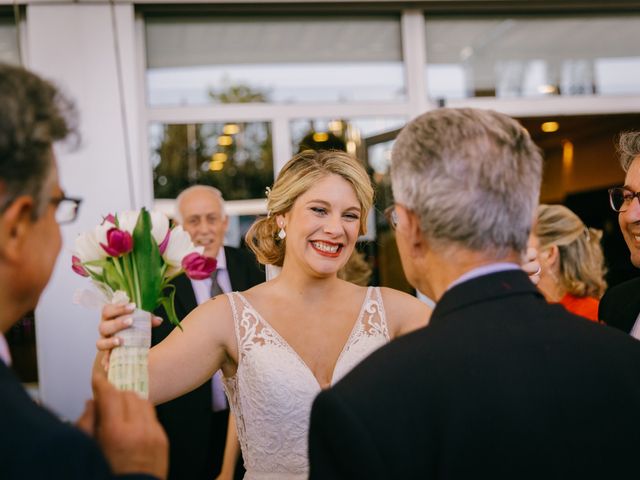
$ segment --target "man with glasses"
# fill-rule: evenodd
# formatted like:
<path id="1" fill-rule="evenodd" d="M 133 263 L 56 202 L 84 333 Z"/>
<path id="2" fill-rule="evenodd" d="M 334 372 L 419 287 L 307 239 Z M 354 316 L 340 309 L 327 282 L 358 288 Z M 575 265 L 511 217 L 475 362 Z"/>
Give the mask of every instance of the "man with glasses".
<path id="1" fill-rule="evenodd" d="M 640 269 L 640 137 L 640 132 L 628 132 L 621 135 L 619 141 L 620 164 L 626 173 L 624 186 L 609 189 L 610 206 L 618 213 L 619 224 L 624 238 L 629 250 L 631 263 L 636 267 Z M 606 291 L 600 302 L 598 315 L 600 320 L 607 324 L 630 334 L 640 340 L 640 323 L 638 319 L 640 312 L 640 278 L 636 278 L 610 288 Z"/>
<path id="2" fill-rule="evenodd" d="M 571 479 L 632 478 L 637 476 L 640 439 L 640 343 L 619 331 L 583 319 L 566 311 L 561 305 L 549 305 L 518 265 L 525 251 L 538 201 L 543 159 L 526 130 L 513 119 L 494 111 L 440 108 L 415 118 L 401 131 L 393 147 L 391 169 L 396 217 L 396 239 L 404 271 L 411 284 L 437 301 L 428 326 L 399 338 L 373 353 L 332 388 L 318 394 L 311 413 L 310 446 L 310 479 L 341 479 Z"/>
<path id="3" fill-rule="evenodd" d="M 5 332 L 26 313 L 34 309 L 42 292 L 49 280 L 62 244 L 59 224 L 74 221 L 80 200 L 66 197 L 60 186 L 52 144 L 67 137 L 72 131 L 69 121 L 73 116 L 73 105 L 50 83 L 20 68 L 0 64 L 0 332 Z M 4 362 L 0 360 L 0 479 L 103 479 L 119 477 L 146 479 L 167 477 L 167 440 L 150 403 L 131 392 L 118 392 L 102 377 L 93 378 L 95 400 L 90 402 L 78 423 L 78 428 L 57 419 L 53 414 L 33 402 L 15 375 Z"/>

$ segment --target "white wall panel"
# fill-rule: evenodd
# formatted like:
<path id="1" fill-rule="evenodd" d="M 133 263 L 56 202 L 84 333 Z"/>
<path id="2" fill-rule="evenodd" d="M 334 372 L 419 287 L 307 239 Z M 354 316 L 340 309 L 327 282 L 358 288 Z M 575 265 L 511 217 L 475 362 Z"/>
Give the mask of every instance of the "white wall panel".
<path id="1" fill-rule="evenodd" d="M 69 195 L 83 197 L 80 217 L 74 224 L 63 228 L 63 248 L 51 281 L 36 311 L 37 336 L 40 394 L 42 402 L 64 418 L 75 419 L 81 412 L 84 400 L 90 396 L 90 372 L 95 350 L 99 312 L 72 305 L 73 292 L 89 283 L 71 272 L 70 263 L 73 240 L 78 233 L 95 226 L 102 215 L 110 211 L 138 207 L 143 203 L 140 162 L 134 158 L 140 151 L 136 142 L 138 126 L 135 70 L 134 13 L 131 5 L 116 6 L 91 4 L 51 5 L 30 5 L 27 10 L 27 48 L 30 68 L 55 82 L 76 101 L 80 114 L 81 148 L 73 152 L 63 147 L 56 149 L 62 185 Z M 115 29 L 119 32 L 117 40 L 121 53 L 122 83 L 118 80 Z M 121 101 L 121 89 L 127 92 L 125 100 Z M 120 108 L 123 102 L 126 107 L 124 115 Z M 116 11 L 115 25 L 111 16 Z"/>

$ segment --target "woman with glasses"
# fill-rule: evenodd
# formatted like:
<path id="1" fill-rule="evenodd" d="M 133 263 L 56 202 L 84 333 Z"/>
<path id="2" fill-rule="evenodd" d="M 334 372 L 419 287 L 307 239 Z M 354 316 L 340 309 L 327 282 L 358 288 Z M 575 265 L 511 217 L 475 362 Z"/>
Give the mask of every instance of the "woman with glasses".
<path id="1" fill-rule="evenodd" d="M 330 387 L 368 355 L 391 339 L 427 324 L 431 310 L 413 296 L 387 288 L 363 287 L 340 279 L 338 274 L 352 255 L 358 236 L 365 233 L 367 214 L 372 205 L 373 189 L 365 169 L 354 157 L 338 151 L 306 152 L 296 156 L 283 167 L 267 199 L 268 216 L 257 221 L 247 234 L 247 242 L 262 264 L 282 267 L 278 277 L 245 291 L 221 295 L 201 305 L 182 321 L 183 331 L 176 329 L 149 353 L 149 398 L 155 403 L 162 403 L 196 388 L 220 368 L 223 372 L 225 388 L 235 420 L 247 472 L 244 479 L 305 479 L 308 475 L 307 438 L 312 401 L 321 390 Z M 98 347 L 105 352 L 115 346 L 118 338 L 113 336 L 127 324 L 125 306 L 107 306 L 103 311 Z"/>
<path id="2" fill-rule="evenodd" d="M 541 268 L 538 287 L 549 303 L 560 303 L 569 311 L 593 321 L 598 321 L 598 308 L 599 300 L 606 289 L 604 259 L 600 241 L 602 234 L 600 230 L 586 227 L 579 217 L 566 207 L 559 205 L 543 205 L 538 206 L 537 219 L 530 240 L 530 245 L 538 250 L 538 258 Z"/>

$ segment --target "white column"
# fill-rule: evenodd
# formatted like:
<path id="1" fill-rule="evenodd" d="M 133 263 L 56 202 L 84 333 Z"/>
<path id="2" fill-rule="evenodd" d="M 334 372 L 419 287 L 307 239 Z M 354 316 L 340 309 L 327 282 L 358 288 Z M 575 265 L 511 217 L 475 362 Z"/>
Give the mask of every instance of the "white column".
<path id="1" fill-rule="evenodd" d="M 403 56 L 405 64 L 406 78 L 410 118 L 412 118 L 434 107 L 428 102 L 426 91 L 425 71 L 426 67 L 425 61 L 426 57 L 425 23 L 424 13 L 420 10 L 404 10 L 402 16 L 402 38 Z"/>
<path id="2" fill-rule="evenodd" d="M 72 225 L 63 227 L 63 247 L 54 273 L 36 311 L 36 325 L 40 394 L 43 403 L 64 418 L 75 419 L 82 411 L 84 400 L 90 397 L 90 373 L 95 351 L 99 313 L 71 304 L 75 289 L 89 286 L 87 280 L 73 274 L 70 268 L 71 252 L 75 235 L 96 225 L 103 215 L 115 210 L 137 208 L 151 203 L 145 183 L 139 143 L 138 86 L 135 67 L 136 61 L 134 14 L 132 5 L 85 4 L 34 4 L 27 7 L 27 49 L 28 67 L 58 84 L 67 95 L 74 99 L 80 113 L 81 148 L 73 153 L 62 145 L 57 151 L 61 183 L 68 195 L 84 198 L 79 219 Z"/>

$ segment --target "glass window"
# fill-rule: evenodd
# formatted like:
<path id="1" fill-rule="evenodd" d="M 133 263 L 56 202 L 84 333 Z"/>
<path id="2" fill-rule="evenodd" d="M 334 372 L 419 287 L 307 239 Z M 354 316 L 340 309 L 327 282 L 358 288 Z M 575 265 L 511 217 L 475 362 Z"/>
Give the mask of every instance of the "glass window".
<path id="1" fill-rule="evenodd" d="M 6 18 L 0 17 L 0 62 L 17 65 L 21 63 L 19 54 L 17 30 L 14 22 L 12 18 Z"/>
<path id="2" fill-rule="evenodd" d="M 148 17 L 146 23 L 147 73 L 148 99 L 150 105 L 191 105 L 221 103 L 269 102 L 273 103 L 394 101 L 406 98 L 401 42 L 400 22 L 398 17 L 365 17 L 351 18 L 342 16 L 296 17 L 221 16 L 190 18 L 164 18 Z"/>
<path id="3" fill-rule="evenodd" d="M 224 245 L 231 246 L 238 248 L 243 247 L 245 244 L 244 239 L 247 232 L 251 226 L 261 215 L 229 215 L 229 219 L 228 228 L 225 235 Z"/>
<path id="4" fill-rule="evenodd" d="M 426 73 L 428 95 L 435 100 L 485 96 L 498 97 L 541 97 L 551 95 L 640 95 L 640 84 L 637 80 L 640 70 L 640 30 L 638 26 L 640 16 L 630 15 L 626 17 L 509 17 L 485 19 L 426 17 L 427 62 Z"/>
<path id="5" fill-rule="evenodd" d="M 360 150 L 364 139 L 384 132 L 402 127 L 406 121 L 403 117 L 371 117 L 373 118 L 329 119 L 302 119 L 291 122 L 292 151 L 295 153 L 306 148 L 319 149 L 333 149 L 344 150 L 362 157 Z M 369 163 L 377 170 L 386 168 L 384 157 L 377 162 L 370 159 Z"/>
<path id="6" fill-rule="evenodd" d="M 376 237 L 376 209 L 380 210 L 378 203 L 380 196 L 379 181 L 388 172 L 390 161 L 390 144 L 379 143 L 372 147 L 367 146 L 372 139 L 379 135 L 385 135 L 390 130 L 394 131 L 402 127 L 405 123 L 405 119 L 401 117 L 374 117 L 372 118 L 333 119 L 312 119 L 296 120 L 291 123 L 292 151 L 296 152 L 310 148 L 315 150 L 326 149 L 343 150 L 356 155 L 365 163 L 376 188 L 375 207 L 369 212 L 367 234 L 360 237 L 360 241 L 367 240 L 373 241 Z"/>
<path id="7" fill-rule="evenodd" d="M 273 166 L 271 132 L 270 124 L 265 122 L 248 123 L 167 124 L 151 124 L 150 129 L 151 157 L 152 161 L 155 198 L 175 198 L 180 191 L 189 186 L 197 183 L 211 185 L 221 190 L 226 200 L 238 200 L 264 197 L 265 187 L 273 183 Z"/>

